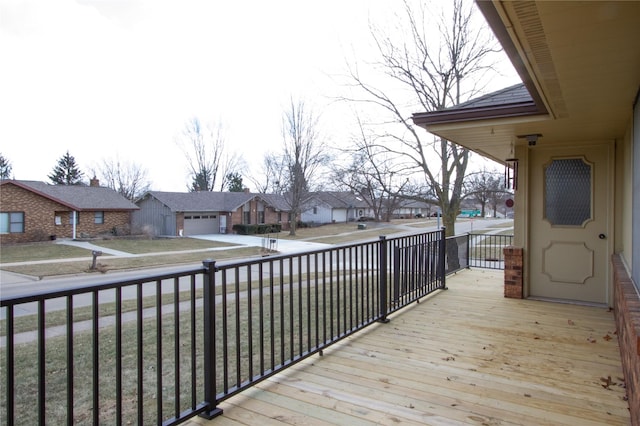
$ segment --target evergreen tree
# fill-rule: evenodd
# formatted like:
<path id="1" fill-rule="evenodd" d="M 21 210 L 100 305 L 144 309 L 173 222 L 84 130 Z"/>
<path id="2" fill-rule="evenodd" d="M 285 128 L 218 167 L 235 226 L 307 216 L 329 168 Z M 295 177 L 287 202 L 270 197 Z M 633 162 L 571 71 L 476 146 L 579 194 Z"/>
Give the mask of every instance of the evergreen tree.
<path id="1" fill-rule="evenodd" d="M 242 176 L 238 173 L 228 173 L 226 177 L 228 184 L 228 191 L 231 192 L 243 192 L 244 188 Z"/>
<path id="2" fill-rule="evenodd" d="M 214 189 L 211 183 L 212 179 L 212 174 L 210 169 L 205 168 L 201 168 L 198 172 L 193 175 L 192 179 L 192 183 L 189 189 L 190 192 L 211 191 Z"/>
<path id="3" fill-rule="evenodd" d="M 68 150 L 58 161 L 51 174 L 48 176 L 52 183 L 59 185 L 77 185 L 82 184 L 83 173 L 82 173 L 77 165 L 74 157 L 70 155 Z"/>
<path id="4" fill-rule="evenodd" d="M 0 180 L 9 179 L 11 178 L 12 167 L 10 162 L 4 155 L 0 154 Z"/>

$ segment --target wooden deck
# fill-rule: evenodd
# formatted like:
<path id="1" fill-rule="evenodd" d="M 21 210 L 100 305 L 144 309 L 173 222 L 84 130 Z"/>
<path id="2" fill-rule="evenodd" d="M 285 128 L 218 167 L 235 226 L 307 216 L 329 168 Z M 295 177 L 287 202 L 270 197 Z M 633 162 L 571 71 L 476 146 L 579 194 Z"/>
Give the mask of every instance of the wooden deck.
<path id="1" fill-rule="evenodd" d="M 225 414 L 210 421 L 199 418 L 187 422 L 189 426 L 264 425 L 300 424 L 311 425 L 393 425 L 397 424 L 444 425 L 466 424 L 483 425 L 630 425 L 612 311 L 603 308 L 503 298 L 502 271 L 478 270 L 464 271 L 447 279 L 448 289 L 393 315 L 389 324 L 377 324 L 355 336 L 336 344 L 322 356 L 315 356 L 221 404 Z"/>

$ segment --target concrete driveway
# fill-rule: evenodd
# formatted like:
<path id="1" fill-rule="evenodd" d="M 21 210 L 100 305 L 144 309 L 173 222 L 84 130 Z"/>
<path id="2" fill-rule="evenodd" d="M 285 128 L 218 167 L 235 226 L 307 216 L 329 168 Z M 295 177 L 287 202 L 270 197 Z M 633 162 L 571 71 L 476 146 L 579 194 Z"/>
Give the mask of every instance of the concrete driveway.
<path id="1" fill-rule="evenodd" d="M 191 235 L 188 237 L 205 240 L 222 242 L 244 246 L 251 246 L 274 250 L 283 254 L 291 254 L 322 249 L 332 247 L 332 245 L 305 241 L 280 239 L 272 236 L 255 236 L 231 234 L 209 234 L 205 235 Z"/>

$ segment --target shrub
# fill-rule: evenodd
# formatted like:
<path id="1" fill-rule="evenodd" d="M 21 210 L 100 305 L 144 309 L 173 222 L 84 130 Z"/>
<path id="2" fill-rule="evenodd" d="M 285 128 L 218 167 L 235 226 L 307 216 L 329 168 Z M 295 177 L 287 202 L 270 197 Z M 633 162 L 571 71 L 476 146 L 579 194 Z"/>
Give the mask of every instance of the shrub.
<path id="1" fill-rule="evenodd" d="M 235 233 L 242 235 L 267 234 L 270 233 L 277 233 L 281 232 L 281 224 L 235 224 L 232 228 Z"/>

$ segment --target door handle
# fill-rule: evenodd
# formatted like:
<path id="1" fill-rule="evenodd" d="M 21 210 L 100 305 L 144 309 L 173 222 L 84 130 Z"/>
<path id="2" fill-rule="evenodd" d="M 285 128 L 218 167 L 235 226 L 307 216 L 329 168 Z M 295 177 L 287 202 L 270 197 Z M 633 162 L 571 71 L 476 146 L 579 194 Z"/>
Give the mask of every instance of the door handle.
<path id="1" fill-rule="evenodd" d="M 603 240 L 606 239 L 606 235 L 602 233 L 598 235 L 599 239 Z"/>

